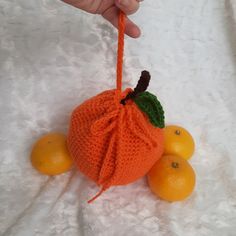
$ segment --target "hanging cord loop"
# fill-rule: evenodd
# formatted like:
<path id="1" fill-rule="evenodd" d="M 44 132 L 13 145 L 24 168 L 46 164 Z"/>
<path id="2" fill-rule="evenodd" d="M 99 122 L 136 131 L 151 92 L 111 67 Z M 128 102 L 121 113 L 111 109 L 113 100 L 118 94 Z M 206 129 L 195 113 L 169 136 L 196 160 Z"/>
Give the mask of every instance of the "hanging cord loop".
<path id="1" fill-rule="evenodd" d="M 125 15 L 120 9 L 119 13 L 118 32 L 118 40 L 117 59 L 117 78 L 116 82 L 118 94 L 118 99 L 120 99 L 122 90 L 122 81 L 123 63 L 124 45 L 124 41 L 125 23 Z M 101 190 L 91 199 L 87 202 L 90 203 L 91 203 L 99 197 L 99 196 L 107 189 L 103 186 Z"/>
<path id="2" fill-rule="evenodd" d="M 117 89 L 120 94 L 121 94 L 122 88 L 122 80 L 123 68 L 123 64 L 124 46 L 124 41 L 125 23 L 125 18 L 126 18 L 124 13 L 120 10 L 119 12 L 118 27 L 118 41 L 117 58 Z"/>

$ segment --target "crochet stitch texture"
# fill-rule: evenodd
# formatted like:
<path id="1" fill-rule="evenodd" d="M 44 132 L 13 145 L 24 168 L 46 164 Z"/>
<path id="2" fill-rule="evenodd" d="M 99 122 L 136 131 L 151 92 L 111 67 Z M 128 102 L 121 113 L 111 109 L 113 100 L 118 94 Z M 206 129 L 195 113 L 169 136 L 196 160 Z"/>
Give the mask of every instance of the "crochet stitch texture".
<path id="1" fill-rule="evenodd" d="M 142 112 L 132 100 L 128 101 L 125 106 L 116 101 L 116 90 L 108 90 L 86 101 L 74 110 L 72 115 L 68 137 L 68 146 L 73 159 L 80 171 L 105 189 L 113 185 L 124 185 L 132 182 L 145 175 L 154 164 L 161 156 L 163 152 L 163 130 L 152 125 L 149 120 L 146 114 Z M 127 89 L 122 95 L 124 98 L 131 89 Z"/>

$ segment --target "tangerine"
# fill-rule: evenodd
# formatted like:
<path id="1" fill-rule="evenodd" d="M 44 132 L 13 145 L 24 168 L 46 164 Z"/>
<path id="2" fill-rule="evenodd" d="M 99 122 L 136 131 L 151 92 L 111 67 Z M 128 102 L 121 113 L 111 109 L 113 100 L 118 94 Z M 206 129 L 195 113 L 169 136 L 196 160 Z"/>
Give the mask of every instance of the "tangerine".
<path id="1" fill-rule="evenodd" d="M 40 172 L 40 173 L 48 175 L 57 175 L 63 173 L 67 171 L 71 168 L 72 164 L 72 160 L 68 151 L 66 141 L 66 137 L 64 134 L 56 133 L 50 133 L 42 137 L 35 143 L 31 153 L 31 162 L 34 168 Z"/>
<path id="2" fill-rule="evenodd" d="M 189 132 L 185 129 L 184 128 L 179 126 L 172 125 L 170 126 L 166 126 L 164 129 L 164 155 L 168 155 L 170 154 L 179 156 L 187 160 L 191 158 L 194 152 L 195 146 L 193 138 Z"/>
<path id="3" fill-rule="evenodd" d="M 195 184 L 195 173 L 193 169 L 189 163 L 184 159 L 178 156 L 170 155 L 166 155 L 161 158 L 152 168 L 149 172 L 147 176 L 149 185 L 153 193 L 154 193 L 162 199 L 171 202 L 184 200 L 186 198 L 191 194 L 194 188 Z"/>

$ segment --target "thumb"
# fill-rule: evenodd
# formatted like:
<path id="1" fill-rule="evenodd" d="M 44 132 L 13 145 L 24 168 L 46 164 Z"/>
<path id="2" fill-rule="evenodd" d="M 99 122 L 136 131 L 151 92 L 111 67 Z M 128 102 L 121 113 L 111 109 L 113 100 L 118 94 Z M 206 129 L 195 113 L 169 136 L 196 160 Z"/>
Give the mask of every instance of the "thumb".
<path id="1" fill-rule="evenodd" d="M 135 0 L 115 0 L 115 3 L 117 7 L 121 10 L 127 15 L 133 14 L 134 13 L 138 10 L 139 6 L 139 1 Z"/>

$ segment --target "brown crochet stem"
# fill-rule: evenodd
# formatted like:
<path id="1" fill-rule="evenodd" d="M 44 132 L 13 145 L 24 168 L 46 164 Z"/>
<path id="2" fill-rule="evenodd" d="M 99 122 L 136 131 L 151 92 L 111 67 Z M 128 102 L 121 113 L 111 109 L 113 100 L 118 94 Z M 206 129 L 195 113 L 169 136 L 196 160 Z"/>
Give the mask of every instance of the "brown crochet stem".
<path id="1" fill-rule="evenodd" d="M 128 99 L 132 99 L 136 97 L 137 97 L 137 95 L 145 91 L 146 91 L 147 88 L 149 84 L 150 80 L 151 77 L 149 72 L 147 71 L 142 71 L 140 78 L 137 85 L 134 90 L 134 91 L 130 93 L 123 99 L 122 99 L 120 103 L 124 105 L 125 105 L 125 104 Z"/>

